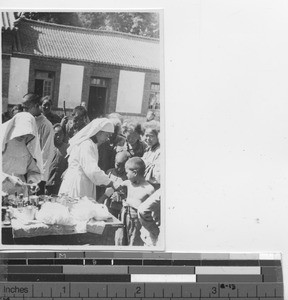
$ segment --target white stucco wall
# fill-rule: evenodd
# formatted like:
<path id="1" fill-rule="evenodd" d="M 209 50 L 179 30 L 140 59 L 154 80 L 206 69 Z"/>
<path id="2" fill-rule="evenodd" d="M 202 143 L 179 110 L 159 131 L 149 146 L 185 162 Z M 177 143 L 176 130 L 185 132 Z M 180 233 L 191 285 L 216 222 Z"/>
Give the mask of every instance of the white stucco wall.
<path id="1" fill-rule="evenodd" d="M 139 72 L 125 71 L 121 70 L 120 72 L 118 90 L 117 98 L 116 111 L 120 113 L 122 112 L 131 113 L 141 113 L 142 104 L 143 98 L 144 83 L 145 77 L 145 73 Z"/>
<path id="2" fill-rule="evenodd" d="M 11 57 L 10 71 L 9 86 L 8 103 L 11 104 L 17 104 L 21 103 L 23 97 L 28 91 L 29 72 L 30 64 L 30 60 L 28 59 L 23 58 Z"/>
<path id="3" fill-rule="evenodd" d="M 83 81 L 84 66 L 81 66 L 61 63 L 61 68 L 60 83 L 59 94 L 58 107 L 61 108 L 63 107 L 63 102 L 65 101 L 66 108 L 73 108 L 76 106 L 80 105 L 81 101 Z"/>

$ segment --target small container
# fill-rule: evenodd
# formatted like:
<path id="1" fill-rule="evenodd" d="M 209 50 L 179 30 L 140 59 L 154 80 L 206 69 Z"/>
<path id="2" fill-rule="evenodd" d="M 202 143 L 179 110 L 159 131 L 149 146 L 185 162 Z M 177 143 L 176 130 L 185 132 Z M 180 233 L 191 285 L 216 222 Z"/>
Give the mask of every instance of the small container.
<path id="1" fill-rule="evenodd" d="M 5 226 L 11 225 L 10 214 L 9 210 L 7 210 L 5 216 L 3 223 L 3 225 L 7 225 Z"/>
<path id="2" fill-rule="evenodd" d="M 17 206 L 19 211 L 22 211 L 24 204 L 24 198 L 23 194 L 19 194 L 19 199 L 18 206 Z"/>
<path id="3" fill-rule="evenodd" d="M 30 200 L 32 205 L 37 206 L 38 206 L 39 202 L 39 197 L 35 195 L 34 196 L 30 196 Z"/>
<path id="4" fill-rule="evenodd" d="M 24 219 L 30 220 L 34 220 L 35 218 L 36 210 L 34 206 L 30 205 L 29 205 L 25 207 L 24 206 L 23 212 L 23 216 L 26 218 Z"/>
<path id="5" fill-rule="evenodd" d="M 2 223 L 5 219 L 5 217 L 7 210 L 7 208 L 6 207 L 2 207 L 2 212 L 1 216 L 3 217 L 1 217 Z"/>

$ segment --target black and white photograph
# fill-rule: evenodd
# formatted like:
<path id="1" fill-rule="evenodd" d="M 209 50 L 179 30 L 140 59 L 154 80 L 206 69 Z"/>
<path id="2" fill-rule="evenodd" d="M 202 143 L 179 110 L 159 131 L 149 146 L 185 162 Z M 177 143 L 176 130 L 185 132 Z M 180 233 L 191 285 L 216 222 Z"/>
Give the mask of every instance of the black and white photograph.
<path id="1" fill-rule="evenodd" d="M 2 218 L 1 239 L 2 245 L 7 247 L 16 246 L 110 246 L 114 249 L 130 247 L 144 249 L 164 249 L 164 223 L 161 201 L 163 186 L 163 155 L 160 150 L 163 145 L 163 117 L 163 86 L 163 47 L 161 27 L 161 10 L 89 11 L 1 11 L 2 61 L 2 121 L 1 128 L 2 150 Z"/>

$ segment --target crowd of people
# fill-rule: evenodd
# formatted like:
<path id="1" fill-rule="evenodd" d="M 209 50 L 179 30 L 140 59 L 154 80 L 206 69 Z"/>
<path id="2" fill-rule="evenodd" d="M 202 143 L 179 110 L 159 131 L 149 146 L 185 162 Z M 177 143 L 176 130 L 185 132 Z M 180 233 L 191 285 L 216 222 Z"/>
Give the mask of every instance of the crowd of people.
<path id="1" fill-rule="evenodd" d="M 160 203 L 161 199 L 160 176 L 160 123 L 154 119 L 153 112 L 148 112 L 146 120 L 142 123 L 129 119 L 125 120 L 119 113 L 113 113 L 105 117 L 97 118 L 90 121 L 84 102 L 74 108 L 71 117 L 64 115 L 60 116 L 52 111 L 52 103 L 49 97 L 41 97 L 32 93 L 25 94 L 21 104 L 12 107 L 10 119 L 2 123 L 2 172 L 6 182 L 9 177 L 17 178 L 17 185 L 29 185 L 29 189 L 40 195 L 65 195 L 77 199 L 86 196 L 106 205 L 111 213 L 122 221 L 124 226 L 116 232 L 116 245 L 129 245 L 133 246 L 152 245 L 157 245 L 160 229 Z M 6 188 L 2 180 L 2 190 Z"/>

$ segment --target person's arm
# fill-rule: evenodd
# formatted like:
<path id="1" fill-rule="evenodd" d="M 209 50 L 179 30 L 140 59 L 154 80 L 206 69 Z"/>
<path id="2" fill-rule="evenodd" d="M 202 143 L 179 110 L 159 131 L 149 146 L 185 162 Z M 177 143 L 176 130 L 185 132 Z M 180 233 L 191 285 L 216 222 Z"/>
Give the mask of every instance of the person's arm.
<path id="1" fill-rule="evenodd" d="M 35 160 L 31 156 L 28 163 L 27 170 L 27 183 L 38 183 L 42 180 L 41 179 L 42 174 L 41 174 L 39 169 L 37 165 Z"/>
<path id="2" fill-rule="evenodd" d="M 160 173 L 161 169 L 160 153 L 160 149 L 159 151 L 152 161 L 147 163 L 145 160 L 145 158 L 143 157 L 146 164 L 145 177 L 146 180 L 153 184 L 160 184 Z"/>
<path id="3" fill-rule="evenodd" d="M 2 192 L 9 194 L 12 194 L 16 192 L 19 193 L 23 193 L 26 191 L 26 187 L 25 183 L 21 181 L 18 177 L 4 173 L 3 171 L 1 174 L 2 188 Z"/>
<path id="4" fill-rule="evenodd" d="M 108 175 L 106 175 L 104 171 L 99 168 L 98 163 L 98 151 L 95 151 L 95 148 L 92 141 L 90 140 L 86 140 L 88 141 L 85 141 L 80 145 L 79 162 L 86 176 L 96 185 L 111 185 L 111 180 Z"/>

